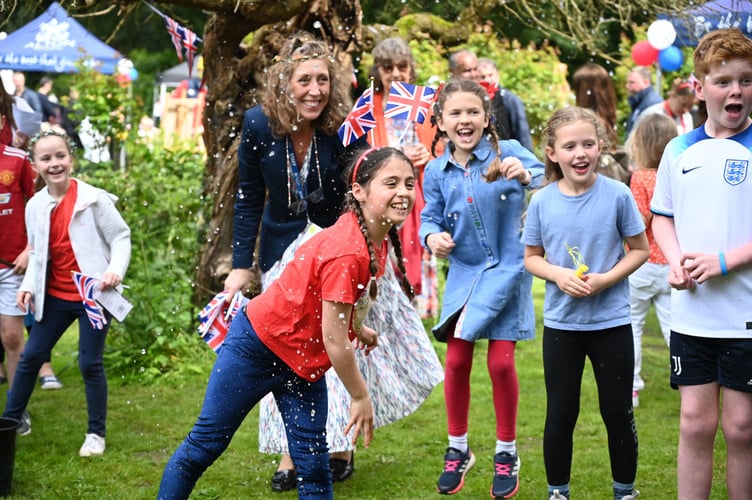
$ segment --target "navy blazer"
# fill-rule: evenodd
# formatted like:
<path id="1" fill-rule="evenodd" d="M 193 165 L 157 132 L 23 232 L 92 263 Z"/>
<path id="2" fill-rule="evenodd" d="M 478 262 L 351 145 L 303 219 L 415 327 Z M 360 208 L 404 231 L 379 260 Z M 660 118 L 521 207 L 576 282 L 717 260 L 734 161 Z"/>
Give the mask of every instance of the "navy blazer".
<path id="1" fill-rule="evenodd" d="M 286 139 L 274 137 L 269 127 L 269 121 L 259 105 L 245 111 L 242 129 L 241 143 L 238 149 L 239 171 L 239 186 L 235 201 L 233 221 L 233 268 L 248 268 L 252 267 L 257 235 L 260 239 L 257 260 L 262 273 L 268 271 L 274 263 L 281 258 L 285 250 L 305 227 L 309 217 L 312 222 L 324 227 L 332 226 L 341 213 L 345 190 L 345 185 L 337 159 L 344 148 L 337 134 L 326 135 L 317 130 L 315 134 L 324 198 L 318 203 L 309 202 L 307 213 L 296 214 L 288 205 L 288 195 L 291 189 L 294 202 L 295 194 L 295 185 L 293 180 L 288 190 Z M 312 153 L 307 178 L 307 192 L 312 193 L 320 187 L 316 171 L 316 157 Z"/>

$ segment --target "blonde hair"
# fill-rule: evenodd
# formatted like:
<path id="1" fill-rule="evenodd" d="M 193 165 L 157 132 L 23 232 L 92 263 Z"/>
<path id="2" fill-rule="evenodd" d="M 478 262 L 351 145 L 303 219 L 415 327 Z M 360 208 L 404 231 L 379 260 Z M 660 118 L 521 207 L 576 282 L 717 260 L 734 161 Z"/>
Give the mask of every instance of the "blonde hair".
<path id="1" fill-rule="evenodd" d="M 672 119 L 665 115 L 656 113 L 647 115 L 641 118 L 637 123 L 630 136 L 627 146 L 627 150 L 635 166 L 639 168 L 652 169 L 657 169 L 666 145 L 669 141 L 678 135 L 676 124 Z"/>
<path id="2" fill-rule="evenodd" d="M 335 134 L 351 108 L 351 100 L 349 92 L 350 81 L 339 72 L 332 53 L 324 42 L 316 39 L 308 32 L 299 32 L 289 37 L 274 60 L 274 64 L 268 69 L 264 93 L 261 102 L 264 113 L 268 118 L 272 133 L 279 138 L 288 135 L 295 130 L 298 119 L 298 113 L 290 91 L 290 78 L 299 64 L 310 59 L 320 59 L 326 63 L 330 81 L 329 101 L 323 111 L 313 123 L 314 128 L 318 129 L 329 135 Z"/>
<path id="3" fill-rule="evenodd" d="M 581 121 L 589 124 L 594 127 L 602 152 L 610 150 L 609 135 L 603 122 L 592 110 L 585 108 L 575 106 L 556 110 L 549 119 L 543 132 L 544 145 L 550 149 L 554 149 L 556 138 L 556 132 L 560 127 Z M 552 161 L 546 154 L 545 167 L 545 176 L 547 181 L 551 182 L 559 180 L 563 178 L 563 172 L 560 165 Z"/>

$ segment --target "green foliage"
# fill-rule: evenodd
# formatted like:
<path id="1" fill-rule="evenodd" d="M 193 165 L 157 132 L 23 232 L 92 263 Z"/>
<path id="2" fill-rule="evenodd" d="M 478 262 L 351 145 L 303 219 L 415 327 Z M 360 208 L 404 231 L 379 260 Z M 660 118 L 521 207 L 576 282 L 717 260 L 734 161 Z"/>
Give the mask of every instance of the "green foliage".
<path id="1" fill-rule="evenodd" d="M 88 67 L 82 62 L 77 64 L 78 72 L 71 78 L 71 90 L 76 92 L 77 96 L 71 105 L 73 119 L 78 122 L 87 120 L 93 130 L 101 136 L 101 143 L 97 146 L 109 148 L 111 153 L 114 153 L 113 146 L 126 139 L 128 130 L 128 123 L 126 119 L 132 106 L 129 96 L 129 89 L 127 85 L 122 85 L 115 76 L 102 74 L 95 69 Z"/>
<path id="2" fill-rule="evenodd" d="M 176 376 L 197 370 L 201 362 L 214 355 L 195 332 L 197 309 L 189 302 L 193 293 L 192 275 L 200 250 L 199 229 L 204 219 L 202 212 L 206 207 L 201 193 L 205 156 L 187 145 L 169 148 L 139 140 L 128 148 L 129 162 L 127 170 L 115 170 L 85 163 L 80 173 L 82 178 L 120 197 L 117 206 L 132 230 L 132 255 L 129 269 L 124 281 L 130 287 L 124 294 L 135 306 L 123 324 L 114 323 L 110 331 L 105 357 L 108 370 L 127 381 L 150 382 L 163 375 Z"/>

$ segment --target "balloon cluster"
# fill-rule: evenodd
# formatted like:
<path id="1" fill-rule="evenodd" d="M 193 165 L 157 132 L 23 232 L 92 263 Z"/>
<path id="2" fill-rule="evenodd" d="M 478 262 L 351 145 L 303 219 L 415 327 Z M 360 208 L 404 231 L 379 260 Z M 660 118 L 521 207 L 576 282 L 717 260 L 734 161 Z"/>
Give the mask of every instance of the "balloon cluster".
<path id="1" fill-rule="evenodd" d="M 647 32 L 647 40 L 639 41 L 633 45 L 631 52 L 632 58 L 635 63 L 640 66 L 649 66 L 657 62 L 662 70 L 667 71 L 675 71 L 681 68 L 684 60 L 683 54 L 679 48 L 673 45 L 676 38 L 676 32 L 672 23 L 667 20 L 657 20 L 650 25 Z"/>

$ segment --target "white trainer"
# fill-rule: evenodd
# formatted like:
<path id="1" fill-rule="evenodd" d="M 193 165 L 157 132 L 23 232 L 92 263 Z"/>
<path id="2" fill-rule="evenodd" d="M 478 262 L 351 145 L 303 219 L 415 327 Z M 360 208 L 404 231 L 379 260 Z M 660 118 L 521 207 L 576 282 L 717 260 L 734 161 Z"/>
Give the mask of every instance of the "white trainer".
<path id="1" fill-rule="evenodd" d="M 632 494 L 631 495 L 627 495 L 622 497 L 621 500 L 634 500 L 638 497 L 640 493 L 638 490 L 634 490 Z"/>
<path id="2" fill-rule="evenodd" d="M 91 433 L 86 435 L 85 440 L 78 454 L 82 457 L 101 456 L 105 450 L 105 438 L 95 434 Z"/>
<path id="3" fill-rule="evenodd" d="M 552 495 L 551 495 L 549 500 L 567 500 L 566 496 L 560 493 L 558 489 L 557 489 L 555 490 L 554 490 Z"/>

